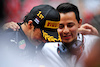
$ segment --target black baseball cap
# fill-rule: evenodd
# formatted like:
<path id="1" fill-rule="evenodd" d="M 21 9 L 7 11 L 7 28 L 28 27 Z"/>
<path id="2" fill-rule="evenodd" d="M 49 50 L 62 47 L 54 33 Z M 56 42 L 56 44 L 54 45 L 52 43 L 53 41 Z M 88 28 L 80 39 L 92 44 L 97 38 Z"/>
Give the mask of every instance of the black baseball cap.
<path id="1" fill-rule="evenodd" d="M 29 14 L 32 21 L 33 21 L 33 25 L 36 27 L 41 29 L 42 35 L 45 39 L 46 40 L 50 42 L 54 42 L 61 41 L 60 35 L 58 34 L 57 29 L 59 25 L 60 17 L 59 13 L 56 9 L 49 5 L 38 5 L 40 6 L 33 7 L 33 8 L 30 12 Z"/>

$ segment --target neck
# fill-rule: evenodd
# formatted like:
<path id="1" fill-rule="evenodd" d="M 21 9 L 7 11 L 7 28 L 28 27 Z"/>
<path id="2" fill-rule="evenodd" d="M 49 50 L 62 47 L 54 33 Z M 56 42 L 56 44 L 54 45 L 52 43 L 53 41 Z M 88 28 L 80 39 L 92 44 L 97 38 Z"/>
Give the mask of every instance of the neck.
<path id="1" fill-rule="evenodd" d="M 28 30 L 26 26 L 26 24 L 22 24 L 21 27 L 25 35 L 28 36 Z"/>
<path id="2" fill-rule="evenodd" d="M 73 45 L 73 44 L 76 40 L 77 39 L 73 40 L 72 42 L 68 43 L 62 43 L 68 48 Z"/>

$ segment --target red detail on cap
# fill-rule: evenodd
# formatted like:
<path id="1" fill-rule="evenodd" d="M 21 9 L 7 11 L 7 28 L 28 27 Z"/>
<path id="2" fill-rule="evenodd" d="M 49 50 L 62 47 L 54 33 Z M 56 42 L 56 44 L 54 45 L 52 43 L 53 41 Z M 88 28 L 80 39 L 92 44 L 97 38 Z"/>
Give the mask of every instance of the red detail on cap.
<path id="1" fill-rule="evenodd" d="M 48 22 L 47 26 L 49 26 L 50 23 Z"/>
<path id="2" fill-rule="evenodd" d="M 48 22 L 47 26 L 57 27 L 56 24 L 57 23 L 52 23 Z"/>

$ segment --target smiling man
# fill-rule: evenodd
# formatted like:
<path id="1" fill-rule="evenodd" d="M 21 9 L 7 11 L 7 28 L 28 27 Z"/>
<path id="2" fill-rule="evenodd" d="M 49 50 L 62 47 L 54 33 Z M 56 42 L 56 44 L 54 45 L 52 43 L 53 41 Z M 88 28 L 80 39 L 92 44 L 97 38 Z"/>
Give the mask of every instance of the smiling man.
<path id="1" fill-rule="evenodd" d="M 58 31 L 64 43 L 65 42 L 69 43 L 75 40 L 77 36 L 78 32 L 78 28 L 80 28 L 82 21 L 82 19 L 78 18 L 81 20 L 77 21 L 77 20 L 74 12 L 70 12 L 66 13 L 60 13 L 61 18 L 61 22 L 60 20 Z"/>
<path id="2" fill-rule="evenodd" d="M 83 35 L 78 33 L 78 29 L 79 29 L 82 23 L 82 20 L 79 15 L 79 11 L 77 7 L 77 6 L 74 5 L 70 3 L 64 3 L 60 4 L 57 8 L 58 12 L 60 13 L 60 17 L 59 28 L 57 29 L 59 34 L 60 34 L 62 42 L 50 43 L 46 43 L 43 49 L 41 50 L 45 53 L 44 54 L 46 57 L 52 64 L 53 65 L 56 67 L 82 67 L 84 63 L 83 64 L 84 57 L 86 57 L 91 50 L 91 49 L 96 41 L 94 40 L 99 39 L 99 37 L 91 35 Z"/>

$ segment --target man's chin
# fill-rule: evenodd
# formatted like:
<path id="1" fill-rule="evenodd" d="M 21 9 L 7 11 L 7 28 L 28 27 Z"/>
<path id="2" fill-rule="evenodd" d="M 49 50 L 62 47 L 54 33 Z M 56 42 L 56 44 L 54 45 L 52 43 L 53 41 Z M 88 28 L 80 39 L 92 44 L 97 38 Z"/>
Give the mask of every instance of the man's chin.
<path id="1" fill-rule="evenodd" d="M 73 41 L 71 40 L 64 40 L 61 42 L 66 43 L 71 43 Z"/>

